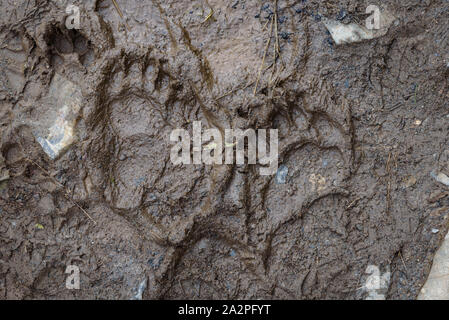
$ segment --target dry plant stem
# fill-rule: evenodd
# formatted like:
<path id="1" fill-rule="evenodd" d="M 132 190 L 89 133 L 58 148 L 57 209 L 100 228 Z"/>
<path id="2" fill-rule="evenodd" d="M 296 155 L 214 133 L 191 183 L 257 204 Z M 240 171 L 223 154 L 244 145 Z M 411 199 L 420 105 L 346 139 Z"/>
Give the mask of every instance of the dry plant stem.
<path id="1" fill-rule="evenodd" d="M 128 30 L 130 30 L 130 28 L 125 18 L 124 17 L 124 16 L 116 0 L 112 0 L 113 3 L 120 17 L 124 22 L 125 23 Z"/>
<path id="2" fill-rule="evenodd" d="M 206 17 L 202 23 L 204 24 L 206 22 L 212 17 L 214 13 L 213 10 L 206 16 Z"/>
<path id="3" fill-rule="evenodd" d="M 25 155 L 25 159 L 31 163 L 35 165 L 49 177 L 51 178 L 54 183 L 62 187 L 64 190 L 67 198 L 85 214 L 95 225 L 96 223 L 96 221 L 88 214 L 86 210 L 85 210 L 76 202 L 70 197 L 69 196 L 71 195 L 69 190 L 66 189 L 64 185 L 63 185 L 53 177 L 43 168 L 37 163 L 29 158 L 29 157 Z"/>
<path id="4" fill-rule="evenodd" d="M 64 190 L 66 198 L 70 201 L 82 211 L 95 225 L 97 224 L 95 220 L 91 217 L 92 216 L 76 202 L 72 199 L 70 191 L 62 184 L 57 180 L 47 171 L 41 166 L 30 158 L 23 150 L 25 150 L 22 144 L 18 138 L 19 145 L 21 146 L 21 152 L 23 155 L 26 161 L 27 161 L 38 167 L 41 171 L 51 179 L 55 184 L 59 186 Z"/>
<path id="5" fill-rule="evenodd" d="M 262 31 L 265 31 L 267 27 L 271 20 L 267 20 L 263 27 L 262 26 Z"/>
<path id="6" fill-rule="evenodd" d="M 274 20 L 275 36 L 275 40 L 273 46 L 273 64 L 274 66 L 271 73 L 268 86 L 273 88 L 272 89 L 271 96 L 273 96 L 275 88 L 278 82 L 278 78 L 285 68 L 285 66 L 282 60 L 281 55 L 279 41 L 278 20 L 277 3 L 278 1 L 276 0 L 274 6 Z M 278 57 L 280 59 L 281 67 L 282 68 L 278 69 L 277 64 Z"/>
<path id="7" fill-rule="evenodd" d="M 277 0 L 275 2 L 274 14 L 275 24 L 275 29 L 276 43 L 275 41 L 276 52 L 277 56 L 280 56 L 280 48 L 279 44 L 278 29 L 277 9 Z M 276 54 L 275 56 L 275 61 L 276 59 Z"/>
<path id="8" fill-rule="evenodd" d="M 238 87 L 231 90 L 222 95 L 215 99 L 218 100 L 219 100 L 239 90 L 243 90 L 252 85 L 256 82 L 254 81 L 251 82 L 242 87 Z"/>
<path id="9" fill-rule="evenodd" d="M 257 91 L 258 83 L 259 83 L 263 68 L 269 45 L 270 45 L 271 41 L 272 34 L 273 28 L 273 19 L 271 19 L 269 36 L 265 49 L 262 61 L 260 66 L 258 75 L 253 93 L 255 95 Z"/>
<path id="10" fill-rule="evenodd" d="M 399 252 L 399 255 L 403 264 L 404 267 L 407 274 L 408 276 L 408 272 L 407 267 L 403 258 L 401 252 Z"/>
<path id="11" fill-rule="evenodd" d="M 214 11 L 212 7 L 207 0 L 206 1 L 206 3 L 210 10 L 210 12 L 206 17 L 202 23 L 204 24 L 206 22 L 214 15 Z M 204 14 L 204 11 L 203 12 Z"/>

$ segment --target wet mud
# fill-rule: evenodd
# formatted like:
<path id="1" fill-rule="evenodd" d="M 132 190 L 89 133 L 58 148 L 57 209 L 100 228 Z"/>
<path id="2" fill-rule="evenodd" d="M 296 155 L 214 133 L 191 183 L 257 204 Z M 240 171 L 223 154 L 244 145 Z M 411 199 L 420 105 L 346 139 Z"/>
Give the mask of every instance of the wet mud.
<path id="1" fill-rule="evenodd" d="M 448 125 L 449 121 L 448 62 L 449 4 L 445 1 L 309 1 L 157 1 L 118 1 L 124 18 L 119 15 L 112 1 L 25 1 L 21 4 L 3 0 L 0 21 L 0 244 L 0 299 L 44 299 L 75 298 L 131 299 L 139 297 L 139 288 L 144 299 L 366 299 L 367 266 L 375 266 L 392 277 L 381 293 L 388 299 L 415 299 L 427 278 L 435 253 L 448 230 L 449 199 L 448 187 L 434 180 L 431 172 L 449 173 Z M 179 127 L 192 132 L 193 121 L 201 121 L 204 128 L 279 129 L 279 169 L 277 175 L 260 176 L 260 165 L 173 165 L 170 159 L 170 133 Z M 81 109 L 76 121 L 76 142 L 56 160 L 49 158 L 35 138 L 50 123 L 48 96 L 55 78 L 72 82 L 81 93 Z M 336 46 L 321 19 L 327 18 L 359 23 L 366 18 L 365 9 L 370 4 L 386 5 L 396 18 L 386 35 L 358 43 Z M 81 290 L 66 290 L 66 265 L 80 267 Z M 67 4 L 76 4 L 80 9 L 80 29 L 66 29 Z"/>

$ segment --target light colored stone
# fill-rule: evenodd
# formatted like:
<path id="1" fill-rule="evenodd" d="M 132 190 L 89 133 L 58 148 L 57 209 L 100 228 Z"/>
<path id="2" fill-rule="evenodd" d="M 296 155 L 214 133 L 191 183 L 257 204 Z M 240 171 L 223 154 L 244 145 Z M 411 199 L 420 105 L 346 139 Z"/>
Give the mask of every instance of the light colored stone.
<path id="1" fill-rule="evenodd" d="M 145 290 L 147 287 L 147 279 L 144 279 L 139 285 L 138 289 L 137 287 L 137 292 L 135 296 L 134 295 L 133 300 L 142 300 L 143 294 Z"/>
<path id="2" fill-rule="evenodd" d="M 432 170 L 431 175 L 437 182 L 438 182 L 447 186 L 449 186 L 449 177 L 443 173 L 441 172 L 437 173 L 433 171 Z"/>
<path id="3" fill-rule="evenodd" d="M 449 234 L 447 234 L 441 246 L 434 256 L 433 264 L 429 276 L 420 293 L 417 300 L 449 300 Z"/>
<path id="4" fill-rule="evenodd" d="M 38 127 L 35 135 L 37 140 L 45 152 L 51 159 L 55 159 L 61 155 L 75 140 L 75 136 L 74 129 L 81 105 L 82 98 L 80 90 L 75 84 L 59 75 L 55 74 L 51 84 L 48 96 L 44 102 L 45 104 L 46 114 L 41 118 L 46 119 L 52 119 L 49 124 L 38 123 Z"/>
<path id="5" fill-rule="evenodd" d="M 324 24 L 330 33 L 334 41 L 338 45 L 359 42 L 365 40 L 370 40 L 385 35 L 388 31 L 395 18 L 391 13 L 386 10 L 381 10 L 380 15 L 380 28 L 371 30 L 365 27 L 355 23 L 344 24 L 344 23 L 338 21 L 325 18 L 323 21 Z"/>
<path id="6" fill-rule="evenodd" d="M 10 178 L 8 168 L 7 170 L 6 165 L 3 157 L 0 153 L 0 182 L 2 182 L 9 179 Z"/>

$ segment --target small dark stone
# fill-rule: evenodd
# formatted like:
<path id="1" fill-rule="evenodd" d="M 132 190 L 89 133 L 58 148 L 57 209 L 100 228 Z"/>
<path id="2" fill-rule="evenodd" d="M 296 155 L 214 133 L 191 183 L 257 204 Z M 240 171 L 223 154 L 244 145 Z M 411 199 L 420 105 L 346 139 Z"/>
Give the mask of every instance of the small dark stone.
<path id="1" fill-rule="evenodd" d="M 260 14 L 257 14 L 253 17 L 257 18 L 260 18 Z"/>
<path id="2" fill-rule="evenodd" d="M 290 34 L 286 32 L 281 32 L 280 35 L 282 39 L 287 40 L 289 39 Z"/>
<path id="3" fill-rule="evenodd" d="M 336 19 L 340 21 L 344 19 L 347 15 L 347 11 L 345 9 L 341 9 Z"/>
<path id="4" fill-rule="evenodd" d="M 270 9 L 270 5 L 268 4 L 264 4 L 266 5 L 262 6 L 262 10 L 269 14 L 270 16 L 274 14 L 274 12 Z"/>

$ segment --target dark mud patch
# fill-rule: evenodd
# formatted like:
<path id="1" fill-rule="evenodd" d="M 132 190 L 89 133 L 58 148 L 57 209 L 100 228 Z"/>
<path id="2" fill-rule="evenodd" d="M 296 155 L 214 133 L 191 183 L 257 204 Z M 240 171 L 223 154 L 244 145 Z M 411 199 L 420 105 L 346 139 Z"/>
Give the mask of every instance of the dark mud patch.
<path id="1" fill-rule="evenodd" d="M 127 23 L 118 15 L 111 1 L 73 1 L 81 10 L 81 29 L 69 30 L 64 26 L 66 2 L 30 1 L 18 6 L 11 1 L 2 1 L 0 64 L 0 174 L 0 297 L 4 299 L 71 298 L 133 298 L 145 282 L 144 299 L 171 298 L 364 299 L 368 265 L 392 274 L 384 293 L 390 299 L 415 299 L 427 277 L 434 253 L 448 229 L 449 200 L 445 188 L 429 175 L 435 169 L 449 174 L 448 149 L 448 3 L 439 1 L 383 1 L 398 19 L 385 36 L 371 41 L 336 47 L 320 20 L 324 17 L 352 21 L 362 20 L 368 2 L 342 1 L 337 5 L 321 1 L 278 1 L 275 9 L 274 2 L 240 1 L 236 4 L 217 1 L 119 1 Z M 259 176 L 259 165 L 175 166 L 170 161 L 170 132 L 177 128 L 192 129 L 193 121 L 202 121 L 204 128 L 279 129 L 279 164 L 282 171 L 274 176 Z M 77 119 L 77 142 L 57 161 L 50 160 L 35 139 L 33 129 L 45 107 L 45 99 L 55 73 L 77 85 L 83 97 L 81 113 Z M 79 265 L 81 273 L 81 291 L 65 289 L 66 265 Z M 275 12 L 279 37 L 273 37 L 268 50 L 264 52 Z M 259 81 L 260 62 L 266 57 Z"/>

